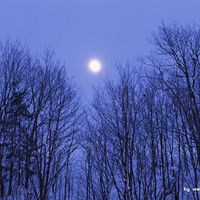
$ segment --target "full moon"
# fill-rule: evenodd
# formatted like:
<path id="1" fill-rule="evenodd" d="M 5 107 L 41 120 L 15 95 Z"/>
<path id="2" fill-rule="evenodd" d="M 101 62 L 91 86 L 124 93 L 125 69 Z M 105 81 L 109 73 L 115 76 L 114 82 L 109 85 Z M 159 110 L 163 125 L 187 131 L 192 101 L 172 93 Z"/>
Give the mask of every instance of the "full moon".
<path id="1" fill-rule="evenodd" d="M 89 67 L 92 72 L 96 73 L 100 71 L 101 69 L 101 63 L 97 60 L 91 60 L 89 63 Z"/>

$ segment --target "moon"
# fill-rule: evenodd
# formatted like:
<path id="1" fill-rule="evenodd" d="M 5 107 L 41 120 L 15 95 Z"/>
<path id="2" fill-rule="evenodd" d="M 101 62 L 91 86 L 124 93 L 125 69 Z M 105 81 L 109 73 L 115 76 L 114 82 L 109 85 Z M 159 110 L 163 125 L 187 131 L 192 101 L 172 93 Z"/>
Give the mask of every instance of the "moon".
<path id="1" fill-rule="evenodd" d="M 101 69 L 101 63 L 97 60 L 91 60 L 89 63 L 89 67 L 92 72 L 96 73 L 100 71 Z"/>

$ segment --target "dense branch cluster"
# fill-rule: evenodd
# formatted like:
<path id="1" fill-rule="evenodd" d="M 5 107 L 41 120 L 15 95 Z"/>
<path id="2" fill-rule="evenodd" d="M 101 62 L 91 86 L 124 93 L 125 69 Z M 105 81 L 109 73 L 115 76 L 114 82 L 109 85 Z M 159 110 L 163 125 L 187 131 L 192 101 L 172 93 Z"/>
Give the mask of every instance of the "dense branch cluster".
<path id="1" fill-rule="evenodd" d="M 161 23 L 157 33 L 153 33 L 151 41 L 155 48 L 147 58 L 142 60 L 143 66 L 140 70 L 136 67 L 132 66 L 128 63 L 125 67 L 117 66 L 119 77 L 116 84 L 109 80 L 105 80 L 105 87 L 95 89 L 93 108 L 89 122 L 87 139 L 90 146 L 85 146 L 87 154 L 87 178 L 91 181 L 87 181 L 87 199 L 135 199 L 199 199 L 200 155 L 200 45 L 200 30 L 195 26 L 179 26 L 175 24 L 170 26 Z"/>
<path id="2" fill-rule="evenodd" d="M 4 44 L 0 43 L 0 75 L 1 79 L 0 92 L 0 187 L 0 192 L 2 197 L 6 198 L 11 197 L 11 199 L 49 199 L 51 196 L 57 198 L 58 193 L 62 193 L 64 198 L 68 195 L 66 180 L 61 177 L 64 173 L 66 177 L 69 173 L 68 166 L 72 152 L 76 149 L 77 144 L 76 139 L 76 133 L 79 129 L 80 105 L 80 98 L 76 86 L 66 75 L 64 67 L 59 61 L 54 59 L 54 53 L 48 49 L 41 58 L 32 59 L 27 48 L 23 46 L 18 42 L 12 43 L 8 41 Z"/>

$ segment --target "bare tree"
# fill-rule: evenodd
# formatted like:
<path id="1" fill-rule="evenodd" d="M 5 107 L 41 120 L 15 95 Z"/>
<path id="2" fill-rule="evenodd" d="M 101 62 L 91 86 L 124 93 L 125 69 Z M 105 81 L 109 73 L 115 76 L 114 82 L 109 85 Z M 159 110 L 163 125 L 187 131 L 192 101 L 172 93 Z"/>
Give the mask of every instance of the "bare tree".
<path id="1" fill-rule="evenodd" d="M 179 161 L 178 165 L 179 171 L 179 178 L 182 177 L 182 182 L 178 180 L 177 190 L 178 190 L 177 198 L 183 197 L 183 183 L 191 188 L 198 188 L 198 182 L 200 158 L 200 143 L 199 134 L 200 117 L 199 112 L 200 106 L 199 101 L 200 97 L 199 88 L 199 79 L 200 71 L 199 67 L 200 41 L 200 31 L 196 25 L 179 26 L 175 24 L 168 26 L 162 23 L 157 32 L 152 34 L 152 38 L 151 41 L 156 48 L 148 58 L 152 66 L 154 66 L 157 71 L 157 79 L 163 86 L 161 90 L 168 95 L 172 110 L 176 119 L 174 117 L 176 124 L 172 123 L 170 129 L 178 138 L 178 153 Z M 195 191 L 191 191 L 194 199 L 199 199 L 199 194 Z M 190 175 L 188 178 L 189 168 L 193 171 Z M 171 152 L 176 149 L 171 147 Z"/>
<path id="2" fill-rule="evenodd" d="M 0 61 L 1 65 L 0 70 L 1 77 L 0 98 L 0 189 L 2 198 L 9 196 L 16 199 L 48 199 L 54 197 L 64 198 L 64 189 L 61 177 L 64 174 L 69 173 L 66 169 L 70 162 L 71 155 L 75 150 L 77 146 L 77 134 L 79 130 L 81 112 L 80 107 L 80 100 L 81 96 L 78 88 L 73 80 L 66 75 L 65 66 L 55 59 L 53 51 L 47 50 L 42 57 L 36 59 L 31 56 L 27 48 L 19 42 L 13 43 L 9 41 L 0 44 Z M 59 184 L 60 190 L 54 190 Z M 73 181 L 69 180 L 70 185 Z"/>
<path id="3" fill-rule="evenodd" d="M 76 139 L 75 135 L 79 128 L 80 108 L 79 104 L 80 98 L 78 95 L 75 84 L 70 79 L 66 78 L 66 74 L 64 68 L 59 61 L 54 61 L 52 52 L 47 51 L 43 58 L 42 62 L 37 63 L 36 73 L 40 76 L 38 77 L 34 76 L 34 80 L 32 80 L 32 102 L 35 118 L 32 129 L 32 139 L 35 146 L 35 157 L 34 168 L 36 169 L 35 174 L 31 179 L 31 183 L 38 199 L 48 199 L 54 192 L 57 196 L 57 192 L 54 187 L 56 186 L 58 179 L 64 171 L 69 163 L 69 159 L 72 153 L 76 148 Z"/>
<path id="4" fill-rule="evenodd" d="M 11 43 L 8 39 L 5 43 L 1 42 L 0 47 L 0 59 L 1 67 L 0 72 L 1 76 L 0 99 L 0 113 L 1 119 L 0 142 L 0 176 L 1 194 L 2 198 L 5 194 L 11 195 L 13 189 L 13 185 L 20 185 L 21 179 L 21 170 L 23 159 L 20 155 L 22 141 L 24 137 L 25 132 L 29 124 L 29 120 L 30 116 L 28 112 L 26 99 L 28 87 L 27 86 L 27 76 L 30 66 L 30 59 L 31 59 L 28 48 L 24 45 L 23 45 L 18 41 Z"/>
<path id="5" fill-rule="evenodd" d="M 143 92 L 143 89 L 140 84 L 140 75 L 138 71 L 128 63 L 125 68 L 120 65 L 117 66 L 119 77 L 117 84 L 108 79 L 104 82 L 105 86 L 103 89 L 99 88 L 95 89 L 94 101 L 92 105 L 93 107 L 93 118 L 96 122 L 96 127 L 91 133 L 91 137 L 93 137 L 90 142 L 93 146 L 94 157 L 97 158 L 96 161 L 100 167 L 94 169 L 99 172 L 99 184 L 100 188 L 104 188 L 102 191 L 105 191 L 105 184 L 110 183 L 110 186 L 106 188 L 108 192 L 103 194 L 107 195 L 103 199 L 108 199 L 114 196 L 118 199 L 136 199 L 141 198 L 143 189 L 139 182 L 140 182 L 141 170 L 143 170 L 145 165 L 145 146 L 143 146 L 144 136 L 143 134 L 139 134 L 140 130 L 141 117 L 140 112 L 141 109 L 144 104 L 146 97 Z M 138 190 L 138 183 L 140 188 Z"/>

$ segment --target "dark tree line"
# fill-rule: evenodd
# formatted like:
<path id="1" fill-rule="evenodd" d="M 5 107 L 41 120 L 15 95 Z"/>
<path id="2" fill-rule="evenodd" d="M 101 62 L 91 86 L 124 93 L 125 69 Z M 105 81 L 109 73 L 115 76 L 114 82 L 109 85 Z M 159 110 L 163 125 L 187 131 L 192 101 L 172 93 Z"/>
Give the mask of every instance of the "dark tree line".
<path id="1" fill-rule="evenodd" d="M 41 57 L 34 58 L 26 47 L 19 42 L 13 43 L 9 41 L 0 44 L 0 193 L 2 199 L 31 199 L 44 200 L 48 199 L 89 200 L 138 200 L 199 199 L 200 154 L 200 29 L 195 25 L 180 26 L 176 24 L 167 26 L 162 22 L 157 31 L 153 33 L 150 41 L 154 48 L 150 55 L 141 60 L 141 67 L 136 66 L 129 63 L 115 65 L 118 75 L 115 79 L 106 78 L 103 82 L 103 86 L 94 88 L 94 98 L 90 105 L 83 109 L 79 88 L 66 73 L 65 68 L 60 61 L 55 59 L 54 53 L 48 49 Z"/>
<path id="2" fill-rule="evenodd" d="M 47 199 L 51 198 L 58 199 L 58 195 L 62 195 L 65 199 L 70 195 L 65 185 L 69 184 L 68 179 L 63 179 L 63 177 L 67 177 L 69 172 L 68 169 L 72 152 L 77 148 L 77 132 L 79 128 L 80 119 L 80 95 L 77 87 L 71 79 L 67 75 L 64 67 L 60 61 L 55 59 L 52 51 L 48 50 L 39 58 L 33 58 L 26 47 L 19 42 L 12 43 L 8 41 L 0 44 L 0 75 L 1 79 L 0 90 L 0 153 L 0 185 L 1 197 L 15 199 Z"/>
<path id="3" fill-rule="evenodd" d="M 142 200 L 153 199 L 199 199 L 199 191 L 194 189 L 199 187 L 200 168 L 199 161 L 200 153 L 199 149 L 200 145 L 200 72 L 200 29 L 195 25 L 179 26 L 175 24 L 168 26 L 162 23 L 159 27 L 157 32 L 153 33 L 150 42 L 154 45 L 154 49 L 149 56 L 142 60 L 142 67 L 138 68 L 128 63 L 123 67 L 117 64 L 118 78 L 113 81 L 109 79 L 104 80 L 104 87 L 99 87 L 95 89 L 94 98 L 88 120 L 86 140 L 89 142 L 84 146 L 87 157 L 85 161 L 86 169 L 86 188 L 85 199 L 121 199 L 125 200 L 132 199 Z"/>

